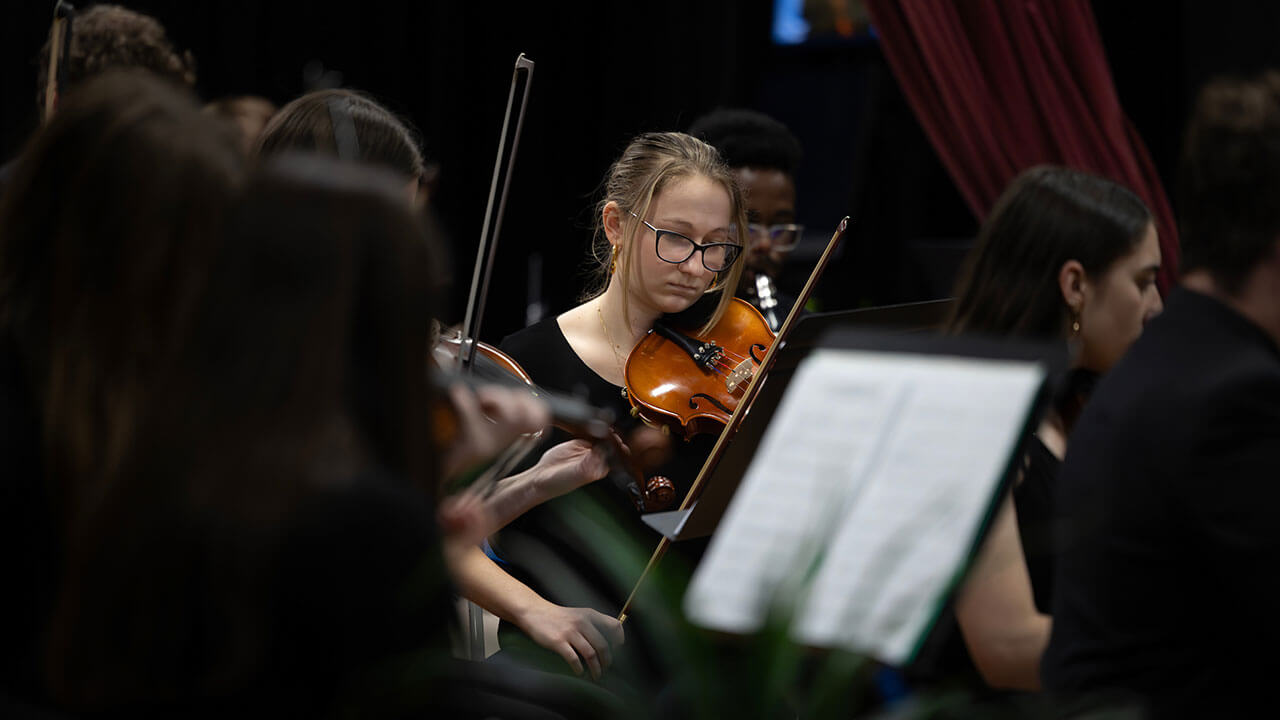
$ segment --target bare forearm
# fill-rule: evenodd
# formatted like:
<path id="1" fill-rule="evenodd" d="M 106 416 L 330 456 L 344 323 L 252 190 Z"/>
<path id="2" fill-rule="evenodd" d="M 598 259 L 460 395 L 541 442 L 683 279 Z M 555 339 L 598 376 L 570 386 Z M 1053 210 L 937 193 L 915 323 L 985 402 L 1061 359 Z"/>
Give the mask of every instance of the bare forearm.
<path id="1" fill-rule="evenodd" d="M 497 484 L 493 493 L 486 502 L 486 507 L 495 524 L 491 532 L 497 531 L 533 507 L 548 499 L 544 491 L 543 472 L 536 466 L 517 474 L 503 479 Z"/>
<path id="2" fill-rule="evenodd" d="M 589 670 L 595 679 L 612 663 L 612 646 L 622 644 L 624 637 L 621 625 L 617 620 L 589 608 L 568 608 L 553 604 L 501 570 L 478 548 L 470 548 L 474 551 L 455 553 L 448 562 L 465 597 L 498 616 L 515 624 L 538 644 L 560 655 L 576 674 Z"/>
<path id="3" fill-rule="evenodd" d="M 1040 660 L 1049 639 L 1051 618 L 1038 612 L 1035 606 L 1029 577 L 1018 532 L 1016 515 L 1011 499 L 1006 498 L 988 536 L 956 601 L 956 617 L 972 659 L 986 681 L 994 687 L 1030 690 L 1038 690 Z"/>
<path id="4" fill-rule="evenodd" d="M 986 682 L 993 687 L 1033 691 L 1040 690 L 1040 661 L 1048 642 L 1051 630 L 1051 617 L 1038 613 L 996 628 L 978 626 L 960 621 L 961 629 L 975 665 Z"/>
<path id="5" fill-rule="evenodd" d="M 605 475 L 608 467 L 601 450 L 582 440 L 570 440 L 549 448 L 534 466 L 525 471 L 499 481 L 494 493 L 487 502 L 487 509 L 496 522 L 495 531 L 536 505 L 574 490 Z"/>
<path id="6" fill-rule="evenodd" d="M 520 625 L 525 617 L 532 608 L 549 603 L 530 588 L 514 578 L 500 568 L 478 547 L 473 547 L 449 559 L 450 570 L 463 596 L 502 619 Z"/>

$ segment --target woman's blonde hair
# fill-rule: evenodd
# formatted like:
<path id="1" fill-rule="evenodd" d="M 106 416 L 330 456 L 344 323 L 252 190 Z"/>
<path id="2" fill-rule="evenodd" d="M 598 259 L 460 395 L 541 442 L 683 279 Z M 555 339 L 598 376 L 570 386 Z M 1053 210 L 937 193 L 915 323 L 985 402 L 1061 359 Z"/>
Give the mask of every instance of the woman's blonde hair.
<path id="1" fill-rule="evenodd" d="M 583 299 L 590 299 L 603 293 L 612 279 L 610 269 L 614 259 L 612 245 L 605 233 L 603 218 L 605 206 L 613 201 L 621 210 L 621 241 L 617 256 L 617 267 L 624 269 L 632 267 L 637 254 L 634 238 L 655 197 L 674 180 L 698 176 L 705 177 L 721 185 L 729 195 L 731 206 L 731 220 L 737 241 L 741 242 L 746 224 L 746 212 L 743 194 L 729 168 L 711 145 L 682 132 L 643 133 L 632 141 L 610 168 L 604 183 L 604 193 L 596 207 L 593 247 L 593 279 Z M 721 292 L 719 301 L 703 329 L 708 329 L 718 321 L 732 299 L 742 271 L 742 262 L 735 262 L 728 270 L 717 274 L 710 292 Z M 629 271 L 615 273 L 622 285 L 624 312 L 630 318 L 625 299 L 631 279 Z"/>

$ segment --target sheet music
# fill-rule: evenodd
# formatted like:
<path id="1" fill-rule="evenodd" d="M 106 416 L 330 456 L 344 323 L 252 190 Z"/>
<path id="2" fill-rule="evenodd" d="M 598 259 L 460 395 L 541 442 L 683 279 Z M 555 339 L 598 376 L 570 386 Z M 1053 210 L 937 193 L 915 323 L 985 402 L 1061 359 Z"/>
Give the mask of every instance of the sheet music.
<path id="1" fill-rule="evenodd" d="M 759 629 L 772 605 L 796 609 L 793 635 L 803 644 L 852 648 L 898 665 L 909 658 L 931 623 L 973 544 L 1045 373 L 1033 363 L 827 349 L 814 352 L 799 368 L 691 584 L 685 600 L 686 612 L 695 622 L 719 630 L 743 633 Z"/>

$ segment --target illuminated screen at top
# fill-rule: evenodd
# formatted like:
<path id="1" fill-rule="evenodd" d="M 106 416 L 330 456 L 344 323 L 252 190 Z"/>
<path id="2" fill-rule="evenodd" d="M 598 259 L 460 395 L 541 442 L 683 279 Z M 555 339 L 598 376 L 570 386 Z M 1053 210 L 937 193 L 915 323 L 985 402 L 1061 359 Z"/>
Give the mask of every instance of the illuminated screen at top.
<path id="1" fill-rule="evenodd" d="M 874 32 L 863 0 L 774 0 L 773 41 L 778 45 L 828 44 L 857 43 L 874 37 Z"/>

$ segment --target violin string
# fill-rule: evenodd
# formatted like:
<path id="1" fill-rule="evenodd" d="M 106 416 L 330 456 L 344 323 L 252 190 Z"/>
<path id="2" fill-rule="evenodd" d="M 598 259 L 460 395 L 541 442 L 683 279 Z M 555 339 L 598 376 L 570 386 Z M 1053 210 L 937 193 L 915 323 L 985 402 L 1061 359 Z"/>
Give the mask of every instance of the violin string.
<path id="1" fill-rule="evenodd" d="M 746 358 L 742 356 L 730 352 L 726 350 L 723 351 L 721 356 L 735 363 L 740 363 L 746 360 Z"/>
<path id="2" fill-rule="evenodd" d="M 723 377 L 728 377 L 737 367 L 730 368 L 727 366 L 718 366 L 713 369 L 713 372 L 717 375 Z M 737 387 L 742 387 L 740 382 Z M 751 373 L 747 377 L 751 377 Z M 732 392 L 731 388 L 730 392 Z"/>
<path id="3" fill-rule="evenodd" d="M 718 359 L 714 361 L 715 367 L 722 368 L 728 372 L 731 372 L 737 369 L 742 363 L 744 359 L 727 358 L 729 359 Z"/>

